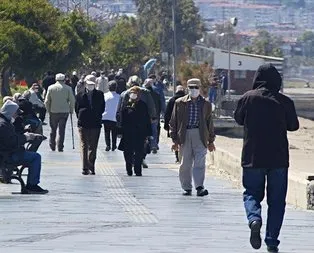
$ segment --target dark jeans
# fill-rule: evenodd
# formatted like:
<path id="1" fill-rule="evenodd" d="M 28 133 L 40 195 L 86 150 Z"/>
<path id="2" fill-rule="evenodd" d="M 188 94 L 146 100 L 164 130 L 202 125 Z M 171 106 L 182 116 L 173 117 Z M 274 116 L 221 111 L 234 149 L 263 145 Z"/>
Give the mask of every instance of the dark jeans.
<path id="1" fill-rule="evenodd" d="M 22 152 L 17 152 L 12 154 L 11 158 L 13 163 L 18 166 L 21 165 L 28 167 L 27 185 L 35 185 L 39 184 L 40 180 L 41 164 L 41 157 L 39 153 L 27 151 L 20 151 Z"/>
<path id="2" fill-rule="evenodd" d="M 67 121 L 69 114 L 67 113 L 50 113 L 50 124 L 51 130 L 49 143 L 51 148 L 54 149 L 55 149 L 56 143 L 56 134 L 58 127 L 59 129 L 59 135 L 57 143 L 58 149 L 59 150 L 63 150 L 64 145 L 65 131 Z"/>
<path id="3" fill-rule="evenodd" d="M 283 221 L 285 212 L 287 188 L 288 182 L 288 168 L 268 169 L 243 168 L 243 185 L 245 189 L 243 196 L 244 204 L 249 224 L 257 220 L 262 221 L 261 212 L 261 203 L 264 197 L 265 191 L 265 184 L 267 179 L 267 200 L 268 208 L 265 243 L 269 246 L 278 246 L 280 242 L 278 239 Z"/>
<path id="4" fill-rule="evenodd" d="M 85 129 L 87 128 L 79 128 L 79 134 L 81 142 L 81 155 L 83 166 L 83 171 L 88 171 L 95 172 L 95 162 L 97 154 L 97 150 L 98 144 L 101 128 Z"/>
<path id="5" fill-rule="evenodd" d="M 116 147 L 117 141 L 117 123 L 113 121 L 105 120 L 103 122 L 105 134 L 105 138 L 106 146 L 109 147 Z M 111 134 L 111 139 L 110 137 Z M 111 144 L 112 142 L 112 146 Z"/>
<path id="6" fill-rule="evenodd" d="M 134 170 L 135 174 L 141 174 L 142 172 L 142 165 L 144 149 L 144 141 L 145 139 L 140 138 L 136 139 L 132 137 L 128 138 L 122 137 L 125 138 L 124 156 L 126 165 L 126 168 L 127 172 L 132 172 L 132 166 L 134 163 Z"/>

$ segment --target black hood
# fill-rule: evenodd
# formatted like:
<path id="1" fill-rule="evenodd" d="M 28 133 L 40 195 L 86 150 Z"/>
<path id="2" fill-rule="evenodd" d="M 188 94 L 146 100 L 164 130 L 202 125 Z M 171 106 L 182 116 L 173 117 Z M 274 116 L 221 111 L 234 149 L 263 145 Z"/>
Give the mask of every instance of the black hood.
<path id="1" fill-rule="evenodd" d="M 280 74 L 275 67 L 271 64 L 266 64 L 260 66 L 255 75 L 253 83 L 253 89 L 257 89 L 264 88 L 271 91 L 279 92 L 280 89 L 282 84 L 282 79 Z"/>

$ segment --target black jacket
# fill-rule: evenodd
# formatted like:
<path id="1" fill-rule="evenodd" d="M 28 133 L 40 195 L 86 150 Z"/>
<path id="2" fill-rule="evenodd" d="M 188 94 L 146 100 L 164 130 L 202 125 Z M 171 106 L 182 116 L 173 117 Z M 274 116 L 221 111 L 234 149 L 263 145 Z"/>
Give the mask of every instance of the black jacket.
<path id="1" fill-rule="evenodd" d="M 140 100 L 136 102 L 134 107 L 131 106 L 130 103 L 123 109 L 122 114 L 121 131 L 123 138 L 129 139 L 130 138 L 135 138 L 140 140 L 152 135 L 151 120 L 149 115 L 147 105 L 142 101 Z"/>
<path id="2" fill-rule="evenodd" d="M 26 137 L 22 134 L 17 134 L 13 125 L 4 115 L 0 114 L 0 152 L 7 152 L 12 153 L 17 151 L 24 150 L 24 146 L 23 146 L 26 142 Z"/>
<path id="3" fill-rule="evenodd" d="M 175 101 L 179 98 L 185 96 L 185 92 L 183 91 L 179 91 L 169 100 L 167 105 L 166 110 L 164 117 L 164 129 L 167 131 L 169 131 L 169 124 L 172 114 L 173 109 L 175 104 Z"/>
<path id="4" fill-rule="evenodd" d="M 78 120 L 78 127 L 89 128 L 101 128 L 102 126 L 102 113 L 104 112 L 105 106 L 104 96 L 103 92 L 95 89 L 92 92 L 92 107 L 90 104 L 87 93 L 86 89 L 83 89 L 85 90 L 81 92 L 76 95 L 75 110 Z"/>
<path id="5" fill-rule="evenodd" d="M 287 131 L 295 131 L 299 128 L 299 124 L 294 104 L 292 100 L 279 92 L 281 86 L 282 80 L 280 75 L 274 66 L 270 64 L 266 64 L 261 66 L 256 73 L 253 84 L 253 90 L 247 92 L 239 101 L 234 115 L 237 123 L 244 126 L 244 140 L 242 154 L 242 166 L 245 168 L 289 168 L 289 148 L 287 136 Z"/>

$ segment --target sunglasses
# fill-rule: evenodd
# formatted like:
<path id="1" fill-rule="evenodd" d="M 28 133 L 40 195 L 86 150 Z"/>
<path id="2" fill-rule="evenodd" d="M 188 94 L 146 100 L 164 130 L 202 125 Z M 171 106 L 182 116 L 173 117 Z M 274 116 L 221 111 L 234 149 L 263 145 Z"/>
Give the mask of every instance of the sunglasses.
<path id="1" fill-rule="evenodd" d="M 188 86 L 189 89 L 199 89 L 199 87 L 197 86 Z"/>

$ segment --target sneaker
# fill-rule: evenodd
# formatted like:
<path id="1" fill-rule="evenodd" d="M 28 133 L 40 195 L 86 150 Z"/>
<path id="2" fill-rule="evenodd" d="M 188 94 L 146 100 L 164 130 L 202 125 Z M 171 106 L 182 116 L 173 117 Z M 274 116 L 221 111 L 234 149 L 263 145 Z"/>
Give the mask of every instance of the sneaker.
<path id="1" fill-rule="evenodd" d="M 27 185 L 26 188 L 27 192 L 26 190 L 27 194 L 46 194 L 50 191 L 41 188 L 39 185 Z"/>
<path id="2" fill-rule="evenodd" d="M 267 251 L 271 253 L 278 253 L 279 251 L 278 247 L 276 246 L 267 246 Z"/>
<path id="3" fill-rule="evenodd" d="M 111 151 L 109 150 L 111 149 L 108 145 L 105 150 L 105 151 L 109 152 L 107 151 Z"/>
<path id="4" fill-rule="evenodd" d="M 253 221 L 250 225 L 251 233 L 250 238 L 250 242 L 251 246 L 255 249 L 260 249 L 261 247 L 262 242 L 260 234 L 261 227 L 262 225 L 261 221 L 257 220 L 255 221 Z M 275 252 L 274 250 L 273 252 Z"/>
<path id="5" fill-rule="evenodd" d="M 192 194 L 192 190 L 186 190 L 183 192 L 183 196 L 191 196 Z"/>
<path id="6" fill-rule="evenodd" d="M 83 170 L 82 173 L 82 175 L 89 175 L 89 171 L 87 170 Z"/>
<path id="7" fill-rule="evenodd" d="M 201 197 L 206 196 L 209 194 L 207 189 L 206 189 L 203 187 L 200 187 L 196 188 L 197 192 L 197 196 Z"/>
<path id="8" fill-rule="evenodd" d="M 143 168 L 148 168 L 148 166 L 145 160 L 143 160 L 142 163 Z"/>

